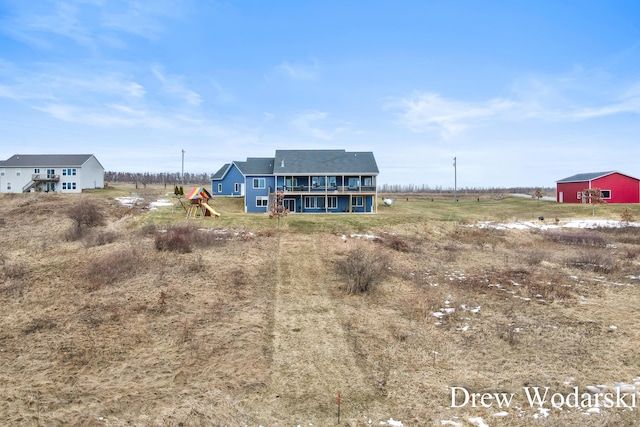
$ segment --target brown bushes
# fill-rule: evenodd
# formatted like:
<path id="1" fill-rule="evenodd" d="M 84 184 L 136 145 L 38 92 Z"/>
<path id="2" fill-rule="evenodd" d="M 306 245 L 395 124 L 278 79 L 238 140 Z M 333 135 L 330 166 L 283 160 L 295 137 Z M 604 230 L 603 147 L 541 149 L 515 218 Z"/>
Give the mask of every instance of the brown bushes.
<path id="1" fill-rule="evenodd" d="M 226 244 L 224 233 L 213 230 L 201 230 L 189 225 L 179 225 L 163 230 L 157 230 L 155 236 L 155 246 L 157 250 L 184 253 L 191 252 L 193 246 L 205 247 L 220 246 Z"/>
<path id="2" fill-rule="evenodd" d="M 346 289 L 348 294 L 359 294 L 368 293 L 372 291 L 375 285 L 387 276 L 390 265 L 390 260 L 388 256 L 376 251 L 366 250 L 362 248 L 357 248 L 350 251 L 345 259 L 341 260 L 337 263 L 337 270 L 347 281 Z"/>
<path id="3" fill-rule="evenodd" d="M 139 265 L 141 256 L 134 249 L 122 249 L 107 254 L 90 262 L 84 272 L 83 277 L 86 282 L 85 287 L 91 290 L 96 290 L 105 285 L 111 285 L 125 279 L 129 278 L 135 274 Z"/>
<path id="4" fill-rule="evenodd" d="M 545 238 L 554 242 L 568 244 L 585 246 L 602 247 L 607 245 L 607 239 L 599 232 L 591 230 L 582 230 L 578 231 L 567 232 L 557 231 L 548 231 L 542 234 Z"/>

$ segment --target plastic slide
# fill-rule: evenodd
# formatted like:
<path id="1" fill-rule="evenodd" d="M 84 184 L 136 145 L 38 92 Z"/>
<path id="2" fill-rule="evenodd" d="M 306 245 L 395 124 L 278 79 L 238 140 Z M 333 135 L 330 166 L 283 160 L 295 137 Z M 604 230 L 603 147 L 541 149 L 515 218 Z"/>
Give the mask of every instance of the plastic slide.
<path id="1" fill-rule="evenodd" d="M 203 206 L 208 210 L 210 211 L 212 215 L 216 217 L 220 217 L 220 214 L 216 211 L 209 205 L 205 202 L 202 202 L 202 206 Z"/>

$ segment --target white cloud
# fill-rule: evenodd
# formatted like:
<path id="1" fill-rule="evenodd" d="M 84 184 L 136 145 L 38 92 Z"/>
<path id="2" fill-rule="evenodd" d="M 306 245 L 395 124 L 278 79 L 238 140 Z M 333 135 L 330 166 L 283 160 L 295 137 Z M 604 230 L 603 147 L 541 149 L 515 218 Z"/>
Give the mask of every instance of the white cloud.
<path id="1" fill-rule="evenodd" d="M 582 121 L 623 114 L 640 114 L 640 82 L 623 85 L 609 81 L 607 74 L 595 71 L 589 72 L 578 68 L 568 75 L 548 77 L 529 77 L 519 80 L 511 86 L 510 97 L 496 97 L 488 100 L 475 102 L 459 99 L 448 99 L 435 92 L 423 92 L 415 93 L 410 96 L 393 98 L 383 107 L 397 112 L 401 124 L 414 132 L 435 132 L 446 138 L 462 133 L 471 127 L 475 127 L 487 122 L 520 122 L 528 120 L 537 120 L 555 122 L 567 122 Z"/>
<path id="2" fill-rule="evenodd" d="M 306 134 L 319 139 L 327 140 L 331 140 L 331 135 L 327 132 L 319 128 L 316 124 L 317 122 L 325 120 L 329 115 L 325 112 L 308 112 L 301 115 L 294 119 L 293 123 L 296 128 Z"/>
<path id="3" fill-rule="evenodd" d="M 160 67 L 156 66 L 152 68 L 152 72 L 163 85 L 165 91 L 182 99 L 191 106 L 198 106 L 202 103 L 202 99 L 200 95 L 185 86 L 182 81 L 183 77 L 172 76 L 168 76 L 164 74 Z"/>
<path id="4" fill-rule="evenodd" d="M 282 73 L 293 80 L 314 80 L 318 77 L 319 73 L 318 65 L 315 61 L 310 64 L 293 64 L 287 61 L 285 61 L 276 68 Z"/>
<path id="5" fill-rule="evenodd" d="M 400 110 L 400 122 L 414 132 L 435 131 L 440 133 L 445 137 L 451 136 L 463 131 L 471 124 L 480 120 L 497 116 L 503 112 L 514 108 L 516 104 L 512 101 L 498 98 L 475 104 L 461 101 L 445 99 L 436 93 L 429 92 L 415 94 L 407 98 L 395 99 L 388 104 L 388 108 Z"/>

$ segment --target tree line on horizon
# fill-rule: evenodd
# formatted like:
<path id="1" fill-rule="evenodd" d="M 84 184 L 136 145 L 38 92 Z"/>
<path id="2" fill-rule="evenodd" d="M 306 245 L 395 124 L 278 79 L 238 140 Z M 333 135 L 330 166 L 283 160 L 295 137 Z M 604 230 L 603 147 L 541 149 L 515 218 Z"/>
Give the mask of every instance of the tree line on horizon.
<path id="1" fill-rule="evenodd" d="M 105 182 L 117 183 L 115 182 L 147 184 L 162 184 L 175 186 L 182 184 L 181 172 L 166 172 L 158 173 L 146 172 L 142 173 L 134 172 L 125 172 L 105 171 Z M 541 190 L 543 194 L 555 194 L 555 187 L 463 187 L 456 190 L 459 194 L 481 194 L 502 193 L 506 192 L 513 193 L 529 194 L 533 195 L 537 190 Z M 378 191 L 382 193 L 454 193 L 454 187 L 433 186 L 425 184 L 420 185 L 410 184 L 382 184 L 378 186 Z M 184 184 L 210 184 L 212 174 L 203 172 L 199 173 L 184 172 Z"/>

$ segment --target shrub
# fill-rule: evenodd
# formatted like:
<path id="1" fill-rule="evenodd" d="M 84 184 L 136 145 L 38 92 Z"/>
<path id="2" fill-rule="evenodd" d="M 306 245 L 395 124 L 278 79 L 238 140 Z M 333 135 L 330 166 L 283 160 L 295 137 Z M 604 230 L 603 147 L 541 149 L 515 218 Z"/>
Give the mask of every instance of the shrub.
<path id="1" fill-rule="evenodd" d="M 87 282 L 86 287 L 91 290 L 96 290 L 105 285 L 110 285 L 133 276 L 137 270 L 140 258 L 137 252 L 131 249 L 124 249 L 112 252 L 90 262 L 84 272 L 84 278 Z"/>
<path id="2" fill-rule="evenodd" d="M 560 243 L 579 245 L 586 246 L 603 247 L 607 245 L 607 239 L 599 232 L 591 230 L 579 230 L 581 231 L 570 232 L 552 231 L 548 231 L 542 234 L 544 237 L 552 241 Z"/>
<path id="3" fill-rule="evenodd" d="M 71 206 L 67 211 L 67 216 L 74 222 L 75 226 L 79 228 L 84 226 L 90 228 L 104 224 L 104 216 L 100 208 L 95 203 L 88 201 L 80 201 Z"/>
<path id="4" fill-rule="evenodd" d="M 337 263 L 338 272 L 347 280 L 347 293 L 352 295 L 357 294 L 369 293 L 374 289 L 372 288 L 387 276 L 390 265 L 389 257 L 377 251 L 367 251 L 362 248 L 356 248 L 348 253 L 347 257 Z"/>
<path id="5" fill-rule="evenodd" d="M 609 254 L 602 251 L 594 250 L 584 250 L 567 261 L 568 265 L 582 269 L 599 273 L 609 273 L 615 270 L 616 266 L 615 262 Z"/>
<path id="6" fill-rule="evenodd" d="M 115 242 L 118 238 L 118 234 L 112 231 L 106 231 L 102 232 L 94 233 L 88 235 L 85 240 L 85 246 L 90 247 L 100 246 Z"/>
<path id="7" fill-rule="evenodd" d="M 193 228 L 186 226 L 176 226 L 164 231 L 157 231 L 155 238 L 155 248 L 162 251 L 167 251 L 183 253 L 191 252 L 191 241 L 193 232 Z"/>

